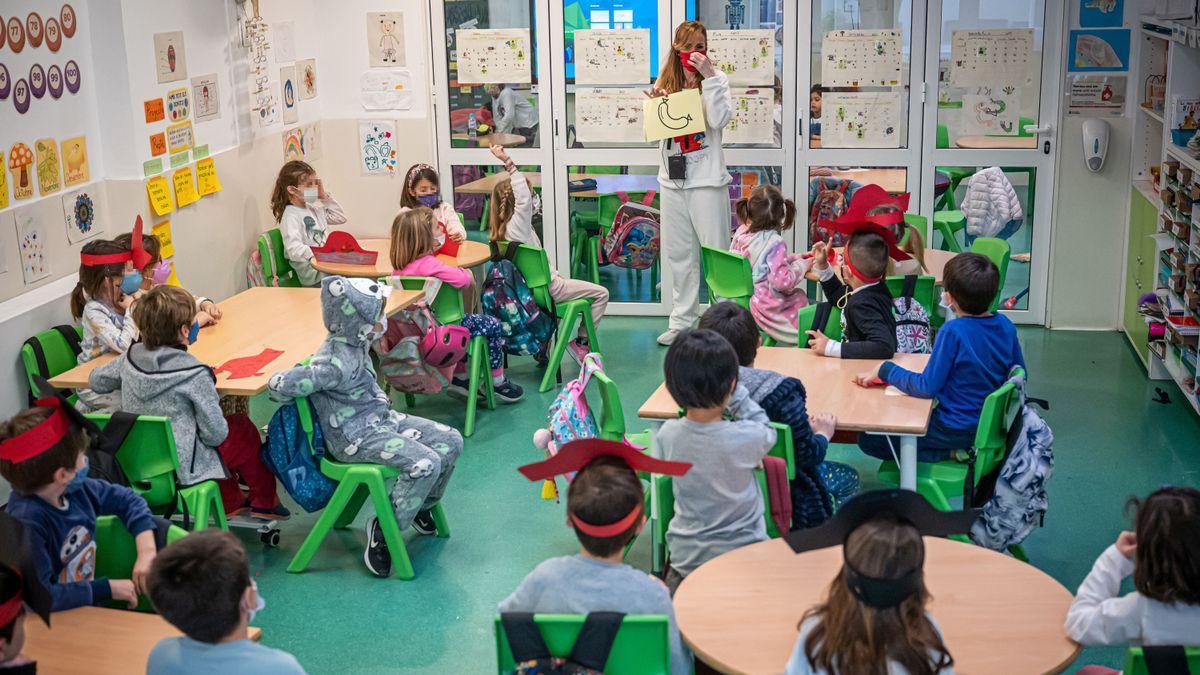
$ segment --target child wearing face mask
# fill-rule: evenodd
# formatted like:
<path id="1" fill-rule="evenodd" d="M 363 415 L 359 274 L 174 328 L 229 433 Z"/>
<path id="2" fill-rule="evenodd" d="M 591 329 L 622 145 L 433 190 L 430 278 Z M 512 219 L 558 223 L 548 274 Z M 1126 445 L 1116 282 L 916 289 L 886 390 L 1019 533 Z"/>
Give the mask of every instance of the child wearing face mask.
<path id="1" fill-rule="evenodd" d="M 142 235 L 142 248 L 149 257 L 149 262 L 139 270 L 142 280 L 140 288 L 143 292 L 150 291 L 153 287 L 167 284 L 171 277 L 172 269 L 171 263 L 162 259 L 160 240 L 152 235 Z M 199 328 L 218 323 L 223 315 L 216 303 L 207 297 L 194 295 L 197 309 L 196 322 Z M 122 233 L 113 240 L 132 251 L 132 233 Z M 176 279 L 175 285 L 179 285 Z"/>
<path id="2" fill-rule="evenodd" d="M 427 164 L 419 163 L 410 167 L 405 175 L 404 187 L 401 194 L 399 215 L 413 209 L 424 207 L 432 209 L 434 213 L 434 222 L 433 231 L 437 249 L 440 250 L 447 238 L 459 243 L 466 239 L 465 229 L 452 205 L 442 200 L 439 191 L 439 177 L 435 169 Z"/>
<path id="3" fill-rule="evenodd" d="M 82 326 L 81 350 L 77 363 L 82 364 L 107 353 L 124 353 L 138 338 L 138 330 L 132 318 L 131 308 L 141 295 L 142 276 L 134 267 L 130 249 L 113 241 L 93 240 L 82 248 L 78 282 L 70 297 L 71 314 Z M 79 389 L 77 406 L 81 411 L 91 413 L 111 413 L 119 409 L 119 396 L 98 394 L 88 389 Z"/>
<path id="4" fill-rule="evenodd" d="M 272 213 L 280 227 L 285 253 L 302 286 L 317 286 L 324 275 L 312 267 L 312 246 L 325 246 L 330 225 L 339 225 L 347 222 L 346 215 L 339 203 L 325 191 L 322 181 L 312 166 L 302 161 L 294 160 L 286 163 L 281 169 L 272 192 L 271 201 Z"/>

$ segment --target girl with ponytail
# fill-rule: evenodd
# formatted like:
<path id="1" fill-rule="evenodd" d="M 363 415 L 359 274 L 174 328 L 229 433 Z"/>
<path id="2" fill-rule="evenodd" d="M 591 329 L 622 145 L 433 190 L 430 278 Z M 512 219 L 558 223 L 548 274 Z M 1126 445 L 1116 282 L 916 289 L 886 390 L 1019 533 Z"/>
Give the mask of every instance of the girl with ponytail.
<path id="1" fill-rule="evenodd" d="M 143 293 L 141 274 L 134 268 L 132 248 L 109 240 L 93 240 L 82 246 L 79 280 L 70 297 L 71 315 L 82 324 L 81 350 L 77 363 L 82 364 L 107 353 L 123 354 L 138 337 L 138 330 L 132 318 L 132 306 Z M 113 413 L 120 405 L 119 391 L 112 394 L 99 394 L 87 389 L 79 389 L 77 393 L 79 410 L 89 413 Z"/>

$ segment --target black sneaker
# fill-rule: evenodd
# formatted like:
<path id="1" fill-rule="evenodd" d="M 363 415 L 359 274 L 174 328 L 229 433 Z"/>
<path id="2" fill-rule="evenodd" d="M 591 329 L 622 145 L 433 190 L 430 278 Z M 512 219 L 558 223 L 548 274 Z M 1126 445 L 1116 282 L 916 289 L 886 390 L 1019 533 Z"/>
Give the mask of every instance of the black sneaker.
<path id="1" fill-rule="evenodd" d="M 367 545 L 364 552 L 364 562 L 371 573 L 378 577 L 383 578 L 390 576 L 392 565 L 392 560 L 380 526 L 377 517 L 372 516 L 368 519 L 366 528 L 368 535 Z"/>
<path id="2" fill-rule="evenodd" d="M 437 534 L 437 527 L 430 510 L 424 510 L 419 512 L 414 518 L 412 522 L 412 527 L 419 533 L 426 536 Z"/>
<path id="3" fill-rule="evenodd" d="M 502 403 L 510 404 L 515 403 L 523 398 L 523 390 L 510 379 L 506 379 L 502 385 L 494 385 L 493 389 L 496 397 L 500 399 Z"/>
<path id="4" fill-rule="evenodd" d="M 446 388 L 448 393 L 465 401 L 468 395 L 469 382 L 469 378 L 454 375 Z"/>

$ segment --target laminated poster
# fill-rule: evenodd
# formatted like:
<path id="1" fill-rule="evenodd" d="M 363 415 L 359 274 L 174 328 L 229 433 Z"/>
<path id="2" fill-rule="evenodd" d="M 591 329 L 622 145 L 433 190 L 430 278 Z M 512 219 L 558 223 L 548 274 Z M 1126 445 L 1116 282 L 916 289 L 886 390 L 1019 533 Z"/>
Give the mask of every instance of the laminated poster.
<path id="1" fill-rule="evenodd" d="M 191 109 L 190 88 L 185 86 L 177 89 L 170 90 L 165 98 L 166 112 L 166 116 L 168 121 L 173 123 L 183 121 L 189 117 Z"/>
<path id="2" fill-rule="evenodd" d="M 1033 29 L 976 29 L 952 31 L 951 42 L 950 84 L 954 87 L 967 88 L 983 86 L 992 87 L 999 85 L 1032 86 L 1032 73 L 1035 66 L 1032 55 Z"/>
<path id="3" fill-rule="evenodd" d="M 98 193 L 86 188 L 81 190 L 65 193 L 62 198 L 62 202 L 67 238 L 71 244 L 75 244 L 99 234 L 102 230 L 102 220 L 98 218 Z"/>
<path id="4" fill-rule="evenodd" d="M 731 91 L 733 114 L 730 123 L 724 130 L 722 138 L 724 144 L 774 144 L 774 119 L 773 115 L 774 97 L 773 88 L 759 89 L 735 90 Z"/>
<path id="5" fill-rule="evenodd" d="M 526 84 L 531 82 L 532 65 L 532 52 L 530 44 L 530 29 L 460 29 L 456 31 L 457 49 L 457 81 L 461 84 L 502 84 L 507 83 Z"/>
<path id="6" fill-rule="evenodd" d="M 86 140 L 85 135 L 72 138 L 66 139 L 61 142 L 61 157 L 63 165 L 63 178 L 65 186 L 70 186 L 90 181 L 90 171 Z"/>
<path id="7" fill-rule="evenodd" d="M 283 106 L 282 119 L 285 124 L 295 124 L 298 120 L 296 81 L 296 70 L 294 66 L 287 66 L 280 69 L 281 102 Z"/>
<path id="8" fill-rule="evenodd" d="M 167 144 L 171 154 L 189 148 L 194 144 L 194 140 L 192 123 L 190 121 L 166 127 Z"/>
<path id="9" fill-rule="evenodd" d="M 822 148 L 898 148 L 900 143 L 899 125 L 901 117 L 901 96 L 899 91 L 866 93 L 858 92 L 827 92 L 824 97 L 822 121 Z"/>
<path id="10" fill-rule="evenodd" d="M 643 121 L 646 141 L 655 141 L 696 133 L 703 133 L 706 129 L 701 98 L 699 89 L 685 89 L 680 92 L 652 99 L 643 99 Z"/>
<path id="11" fill-rule="evenodd" d="M 217 75 L 213 74 L 198 76 L 191 79 L 192 101 L 194 108 L 194 121 L 199 122 L 220 118 L 220 96 Z"/>
<path id="12" fill-rule="evenodd" d="M 410 110 L 413 104 L 413 85 L 411 71 L 402 70 L 365 70 L 360 79 L 361 103 L 364 110 Z"/>
<path id="13" fill-rule="evenodd" d="M 298 99 L 303 100 L 308 100 L 316 97 L 317 93 L 317 84 L 316 59 L 307 59 L 296 62 L 296 77 L 298 81 Z"/>
<path id="14" fill-rule="evenodd" d="M 198 192 L 200 196 L 206 196 L 214 194 L 222 189 L 213 158 L 209 157 L 198 161 L 196 164 L 196 179 Z"/>
<path id="15" fill-rule="evenodd" d="M 157 72 L 157 82 L 161 84 L 187 79 L 186 53 L 184 43 L 184 33 L 179 31 L 154 34 L 155 61 Z"/>
<path id="16" fill-rule="evenodd" d="M 896 29 L 875 29 L 871 30 L 838 30 L 827 32 L 824 36 L 821 49 L 821 83 L 823 87 L 898 86 L 902 84 L 903 43 L 901 30 Z"/>
<path id="17" fill-rule="evenodd" d="M 40 139 L 35 142 L 36 160 L 36 167 L 40 192 L 43 196 L 57 191 L 62 187 L 61 178 L 61 170 L 58 152 L 58 142 L 52 138 Z"/>
<path id="18" fill-rule="evenodd" d="M 47 257 L 47 235 L 45 227 L 37 215 L 35 205 L 15 211 L 15 225 L 24 281 L 28 285 L 45 278 L 50 274 Z"/>
<path id="19" fill-rule="evenodd" d="M 12 175 L 12 183 L 13 199 L 18 200 L 24 200 L 33 196 L 34 188 L 33 172 L 34 158 L 34 152 L 29 146 L 21 142 L 17 142 L 11 146 L 8 156 L 8 168 Z"/>
<path id="20" fill-rule="evenodd" d="M 394 174 L 396 162 L 396 152 L 395 123 L 390 121 L 382 120 L 359 121 L 359 151 L 361 168 L 364 175 L 385 175 L 389 176 Z"/>
<path id="21" fill-rule="evenodd" d="M 1108 71 L 1123 72 L 1128 70 L 1131 32 L 1128 28 L 1114 30 L 1070 30 L 1070 42 L 1068 72 L 1087 72 Z"/>
<path id="22" fill-rule="evenodd" d="M 577 85 L 607 84 L 628 84 L 648 82 L 650 69 L 650 31 L 646 29 L 594 30 L 577 28 L 574 32 L 575 68 L 575 80 Z"/>
<path id="23" fill-rule="evenodd" d="M 172 180 L 176 203 L 179 208 L 185 207 L 199 200 L 200 196 L 197 191 L 196 186 L 191 167 L 185 167 L 175 171 L 172 176 Z"/>
<path id="24" fill-rule="evenodd" d="M 643 103 L 646 98 L 642 87 L 626 88 L 578 88 L 575 93 L 576 133 L 578 141 L 585 143 L 644 143 L 646 139 L 642 121 Z"/>
<path id="25" fill-rule="evenodd" d="M 406 65 L 404 26 L 404 17 L 402 12 L 370 12 L 366 14 L 367 43 L 370 68 L 390 68 Z"/>
<path id="26" fill-rule="evenodd" d="M 775 74 L 775 31 L 771 29 L 746 29 L 742 30 L 708 30 L 708 56 L 716 68 L 726 74 L 732 86 L 773 86 Z"/>
<path id="27" fill-rule="evenodd" d="M 174 210 L 170 194 L 170 188 L 165 176 L 160 175 L 153 178 L 146 182 L 146 189 L 150 203 L 156 215 L 163 216 Z"/>
<path id="28" fill-rule="evenodd" d="M 964 94 L 962 98 L 962 129 L 964 135 L 1017 135 L 1019 131 L 1017 127 L 1019 119 L 1019 100 L 1016 94 L 1015 88 L 1009 87 L 1008 92 L 1002 91 L 987 95 L 973 94 Z"/>
<path id="29" fill-rule="evenodd" d="M 2 149 L 0 152 L 0 209 L 6 209 L 9 205 L 8 181 L 7 174 L 4 170 L 4 161 L 5 155 Z"/>
<path id="30" fill-rule="evenodd" d="M 1123 75 L 1070 75 L 1068 79 L 1068 103 L 1067 114 L 1074 116 L 1089 116 L 1098 117 L 1106 116 L 1119 117 L 1124 113 L 1127 76 Z"/>

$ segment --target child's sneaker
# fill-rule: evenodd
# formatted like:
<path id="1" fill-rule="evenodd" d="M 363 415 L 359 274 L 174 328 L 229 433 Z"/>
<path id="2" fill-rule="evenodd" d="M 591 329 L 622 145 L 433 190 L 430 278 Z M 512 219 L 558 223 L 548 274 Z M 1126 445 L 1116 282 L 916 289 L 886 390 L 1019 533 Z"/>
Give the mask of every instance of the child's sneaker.
<path id="1" fill-rule="evenodd" d="M 506 378 L 503 384 L 498 385 L 494 385 L 493 389 L 496 397 L 500 399 L 503 403 L 510 404 L 515 403 L 523 398 L 523 390 L 510 379 Z"/>
<path id="2" fill-rule="evenodd" d="M 469 379 L 466 377 L 461 377 L 454 375 L 446 388 L 448 393 L 465 401 L 468 397 Z"/>
<path id="3" fill-rule="evenodd" d="M 412 522 L 412 527 L 419 533 L 426 536 L 437 534 L 437 527 L 430 510 L 421 510 L 414 518 Z"/>
<path id="4" fill-rule="evenodd" d="M 586 338 L 577 338 L 569 343 L 567 350 L 575 361 L 582 367 L 586 355 L 591 352 L 590 345 Z"/>
<path id="5" fill-rule="evenodd" d="M 275 520 L 287 520 L 290 516 L 290 511 L 281 503 L 272 509 L 260 509 L 251 507 L 250 513 L 253 517 Z"/>
<path id="6" fill-rule="evenodd" d="M 390 575 L 392 566 L 392 559 L 383 535 L 382 529 L 376 516 L 371 516 L 368 520 L 366 526 L 368 537 L 366 548 L 364 552 L 364 562 L 371 573 L 379 578 L 385 578 Z"/>

